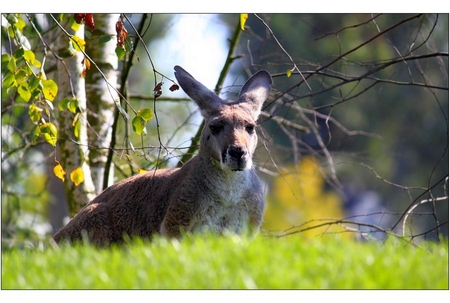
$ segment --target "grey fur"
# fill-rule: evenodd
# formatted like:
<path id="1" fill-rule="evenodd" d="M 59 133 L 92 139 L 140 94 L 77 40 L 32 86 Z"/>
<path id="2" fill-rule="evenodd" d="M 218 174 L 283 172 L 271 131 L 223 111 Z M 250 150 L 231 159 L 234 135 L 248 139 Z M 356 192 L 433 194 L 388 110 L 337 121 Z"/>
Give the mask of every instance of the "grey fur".
<path id="1" fill-rule="evenodd" d="M 124 242 L 124 236 L 150 238 L 155 233 L 170 237 L 178 237 L 184 232 L 195 232 L 206 230 L 221 233 L 227 230 L 231 232 L 240 233 L 247 231 L 251 233 L 257 232 L 262 222 L 264 210 L 264 199 L 262 187 L 253 167 L 252 156 L 257 144 L 257 136 L 254 128 L 262 106 L 270 91 L 272 80 L 268 72 L 260 71 L 251 77 L 243 87 L 237 100 L 230 103 L 225 102 L 195 79 L 181 67 L 175 66 L 175 75 L 181 87 L 198 105 L 205 119 L 205 125 L 201 136 L 199 154 L 179 168 L 157 170 L 133 176 L 109 187 L 87 205 L 64 227 L 54 235 L 54 241 L 59 242 L 65 240 L 80 241 L 86 233 L 90 242 L 100 246 Z"/>

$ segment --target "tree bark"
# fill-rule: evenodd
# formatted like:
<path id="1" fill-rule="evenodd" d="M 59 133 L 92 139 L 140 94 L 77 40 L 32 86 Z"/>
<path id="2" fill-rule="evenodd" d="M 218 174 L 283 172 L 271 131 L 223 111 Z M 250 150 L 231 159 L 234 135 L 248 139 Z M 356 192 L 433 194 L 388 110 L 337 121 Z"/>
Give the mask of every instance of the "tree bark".
<path id="1" fill-rule="evenodd" d="M 116 39 L 112 38 L 109 42 L 100 45 L 96 42 L 87 43 L 86 47 L 86 51 L 92 60 L 100 69 L 103 75 L 95 68 L 91 68 L 86 75 L 86 91 L 88 115 L 88 119 L 90 126 L 88 130 L 89 142 L 91 149 L 89 155 L 89 162 L 96 193 L 99 194 L 103 189 L 103 182 L 105 167 L 107 161 L 108 149 L 110 147 L 114 117 L 115 102 L 119 99 L 116 89 L 118 81 L 118 58 L 115 52 L 116 44 Z M 93 17 L 95 21 L 95 35 L 100 37 L 106 35 L 111 35 L 116 32 L 115 27 L 116 23 L 119 19 L 120 14 L 94 14 Z M 108 186 L 111 185 L 113 177 L 113 167 L 111 164 L 109 175 Z"/>
<path id="2" fill-rule="evenodd" d="M 85 205 L 95 197 L 95 190 L 90 173 L 86 110 L 85 79 L 81 76 L 83 68 L 81 63 L 84 58 L 83 53 L 76 51 L 73 56 L 64 58 L 62 63 L 60 60 L 57 67 L 58 87 L 58 96 L 57 100 L 62 100 L 65 98 L 77 98 L 80 113 L 79 117 L 81 125 L 78 138 L 74 137 L 74 128 L 73 126 L 74 114 L 68 110 L 64 110 L 60 111 L 59 119 L 59 137 L 58 144 L 59 148 L 60 162 L 67 174 L 64 183 L 64 187 L 70 216 L 72 217 Z M 84 181 L 77 186 L 70 180 L 70 174 L 79 167 L 83 170 L 84 176 Z M 70 40 L 68 36 L 61 32 L 57 38 L 57 45 L 59 50 L 63 50 L 67 49 Z M 84 39 L 84 25 L 81 25 L 76 32 L 71 29 L 67 22 L 63 25 L 68 33 Z"/>

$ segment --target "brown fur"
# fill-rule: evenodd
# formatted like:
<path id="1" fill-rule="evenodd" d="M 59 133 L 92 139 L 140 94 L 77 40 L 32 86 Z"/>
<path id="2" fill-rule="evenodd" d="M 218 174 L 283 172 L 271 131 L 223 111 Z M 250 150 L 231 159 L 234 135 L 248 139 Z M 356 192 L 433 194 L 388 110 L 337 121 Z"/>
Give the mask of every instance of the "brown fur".
<path id="1" fill-rule="evenodd" d="M 199 106 L 206 122 L 201 136 L 199 153 L 181 168 L 155 170 L 128 178 L 106 189 L 86 206 L 64 227 L 54 235 L 54 241 L 59 242 L 65 239 L 72 241 L 80 241 L 85 233 L 88 237 L 90 242 L 100 246 L 123 242 L 125 236 L 150 238 L 154 233 L 172 237 L 179 237 L 182 232 L 193 232 L 208 230 L 220 233 L 226 231 L 241 233 L 245 231 L 254 232 L 258 230 L 261 224 L 264 211 L 264 199 L 262 187 L 253 167 L 252 156 L 257 144 L 257 137 L 254 128 L 262 106 L 269 92 L 272 81 L 270 75 L 265 71 L 257 72 L 243 87 L 238 100 L 227 104 L 180 67 L 175 66 L 175 75 L 182 88 Z"/>

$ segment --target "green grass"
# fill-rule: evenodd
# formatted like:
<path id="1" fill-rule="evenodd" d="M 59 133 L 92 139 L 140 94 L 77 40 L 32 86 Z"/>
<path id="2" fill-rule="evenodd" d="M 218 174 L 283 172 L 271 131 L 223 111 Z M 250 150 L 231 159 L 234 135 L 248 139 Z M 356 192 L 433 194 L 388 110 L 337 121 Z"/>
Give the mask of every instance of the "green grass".
<path id="1" fill-rule="evenodd" d="M 65 246 L 54 248 L 9 251 L 2 254 L 2 289 L 9 289 L 245 289 L 249 288 L 270 289 L 448 289 L 448 244 L 425 243 L 419 247 L 400 241 L 391 239 L 385 243 L 360 243 L 328 236 L 307 240 L 299 236 L 293 236 L 285 238 L 265 238 L 261 236 L 253 240 L 240 238 L 235 236 L 222 237 L 191 236 L 183 238 L 180 242 L 163 239 L 157 239 L 152 243 L 137 241 L 122 247 L 114 247 L 110 249 L 98 249 L 88 245 L 75 247 Z"/>

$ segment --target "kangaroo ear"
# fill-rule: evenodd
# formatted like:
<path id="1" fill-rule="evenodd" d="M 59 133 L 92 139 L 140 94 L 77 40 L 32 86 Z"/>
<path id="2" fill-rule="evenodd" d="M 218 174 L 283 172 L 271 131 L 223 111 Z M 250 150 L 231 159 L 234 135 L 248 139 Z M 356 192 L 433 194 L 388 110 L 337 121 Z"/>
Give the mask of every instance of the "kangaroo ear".
<path id="1" fill-rule="evenodd" d="M 211 113 L 215 111 L 224 104 L 221 98 L 219 97 L 212 91 L 207 88 L 182 68 L 179 65 L 174 67 L 175 72 L 175 76 L 178 82 L 187 95 L 193 99 L 196 102 L 200 109 L 202 114 L 205 118 L 211 115 Z"/>
<path id="2" fill-rule="evenodd" d="M 260 70 L 251 77 L 244 85 L 239 95 L 239 99 L 235 102 L 238 103 L 245 102 L 250 104 L 254 113 L 255 119 L 259 116 L 262 106 L 264 102 L 267 98 L 271 90 L 272 78 L 268 72 L 264 70 Z"/>

